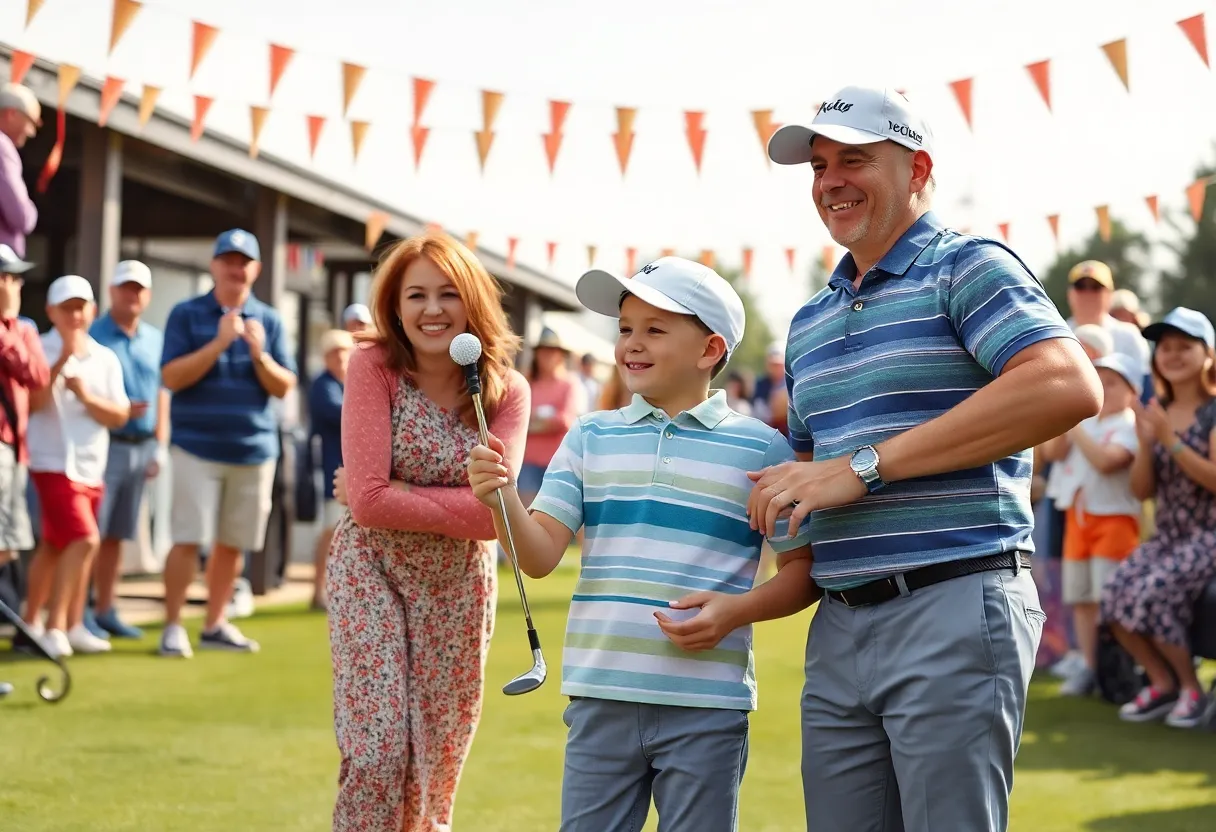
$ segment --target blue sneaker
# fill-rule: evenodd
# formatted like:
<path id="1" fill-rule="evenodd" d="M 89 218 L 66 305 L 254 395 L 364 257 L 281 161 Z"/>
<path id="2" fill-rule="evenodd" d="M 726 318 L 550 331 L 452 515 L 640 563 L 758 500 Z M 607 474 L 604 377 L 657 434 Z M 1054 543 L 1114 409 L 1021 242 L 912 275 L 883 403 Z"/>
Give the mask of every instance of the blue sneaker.
<path id="1" fill-rule="evenodd" d="M 212 630 L 201 632 L 199 646 L 204 649 L 214 649 L 234 652 L 257 653 L 260 648 L 257 642 L 244 636 L 237 627 L 229 622 L 225 621 Z"/>
<path id="2" fill-rule="evenodd" d="M 107 611 L 96 616 L 95 620 L 97 625 L 105 632 L 118 638 L 129 639 L 139 639 L 143 637 L 143 632 L 140 628 L 127 624 L 120 619 L 116 610 L 112 608 Z"/>
<path id="3" fill-rule="evenodd" d="M 83 613 L 82 619 L 82 623 L 87 631 L 96 638 L 109 641 L 110 635 L 98 622 L 91 607 L 86 606 Z"/>

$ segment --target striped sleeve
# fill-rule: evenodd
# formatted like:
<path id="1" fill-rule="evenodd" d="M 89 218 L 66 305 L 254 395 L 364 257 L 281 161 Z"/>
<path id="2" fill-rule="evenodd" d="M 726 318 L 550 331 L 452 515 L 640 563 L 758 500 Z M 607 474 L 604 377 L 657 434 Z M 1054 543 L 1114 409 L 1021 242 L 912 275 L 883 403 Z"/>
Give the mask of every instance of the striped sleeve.
<path id="1" fill-rule="evenodd" d="M 785 381 L 787 388 L 787 428 L 789 435 L 788 443 L 796 453 L 811 453 L 814 449 L 813 437 L 805 422 L 798 414 L 796 407 L 796 399 L 793 392 L 794 379 L 790 369 L 790 363 L 787 356 Z"/>
<path id="2" fill-rule="evenodd" d="M 810 524 L 805 520 L 798 534 L 791 538 L 787 518 L 779 518 L 775 525 L 775 535 L 767 541 L 776 553 L 786 552 L 810 544 Z M 766 451 L 764 463 L 766 468 L 797 459 L 789 443 L 779 432 L 775 432 Z"/>
<path id="3" fill-rule="evenodd" d="M 553 517 L 575 533 L 582 527 L 584 519 L 583 503 L 583 457 L 584 451 L 583 430 L 584 420 L 579 418 L 566 434 L 547 467 L 540 490 L 530 506 L 530 511 L 538 511 Z"/>
<path id="4" fill-rule="evenodd" d="M 1025 348 L 1040 341 L 1055 338 L 1074 338 L 1073 334 L 1038 281 L 1012 252 L 995 241 L 976 240 L 966 245 L 959 253 L 950 277 L 949 313 L 955 329 L 968 352 L 993 376 L 999 376 L 1009 359 Z"/>

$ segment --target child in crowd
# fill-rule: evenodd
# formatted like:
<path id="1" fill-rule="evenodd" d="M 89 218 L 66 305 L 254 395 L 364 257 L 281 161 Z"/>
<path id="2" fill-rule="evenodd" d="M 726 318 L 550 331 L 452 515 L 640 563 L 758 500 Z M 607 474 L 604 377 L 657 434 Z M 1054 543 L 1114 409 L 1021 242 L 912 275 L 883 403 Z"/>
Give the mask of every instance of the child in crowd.
<path id="1" fill-rule="evenodd" d="M 570 429 L 552 459 L 530 513 L 513 487 L 498 439 L 472 450 L 468 477 L 475 494 L 494 512 L 500 542 L 506 540 L 495 492 L 502 488 L 522 570 L 539 578 L 556 568 L 576 531 L 585 526 L 585 545 L 567 628 L 561 690 L 571 700 L 563 715 L 568 731 L 562 797 L 562 832 L 641 828 L 653 797 L 663 830 L 725 832 L 737 829 L 739 788 L 748 755 L 748 714 L 757 704 L 751 645 L 751 623 L 791 615 L 809 606 L 820 594 L 810 577 L 808 532 L 791 538 L 784 527 L 771 542 L 779 557 L 779 574 L 753 590 L 763 537 L 751 529 L 745 508 L 752 485 L 746 473 L 795 458 L 781 433 L 728 407 L 725 392 L 709 387 L 741 340 L 745 324 L 743 304 L 728 283 L 710 268 L 679 258 L 664 256 L 627 281 L 596 269 L 582 276 L 575 289 L 581 302 L 592 311 L 621 319 L 615 359 L 634 397 L 626 407 L 583 415 Z"/>

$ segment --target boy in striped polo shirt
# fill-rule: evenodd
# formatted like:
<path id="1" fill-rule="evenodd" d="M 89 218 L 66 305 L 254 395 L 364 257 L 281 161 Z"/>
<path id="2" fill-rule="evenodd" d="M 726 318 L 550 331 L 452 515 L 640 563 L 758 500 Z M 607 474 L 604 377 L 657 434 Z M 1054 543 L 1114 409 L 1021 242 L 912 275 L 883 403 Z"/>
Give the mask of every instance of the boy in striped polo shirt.
<path id="1" fill-rule="evenodd" d="M 776 430 L 728 408 L 723 390 L 710 391 L 710 384 L 741 340 L 745 324 L 742 302 L 728 283 L 710 268 L 681 258 L 665 257 L 647 265 L 629 281 L 595 269 L 582 276 L 575 289 L 581 302 L 593 311 L 621 319 L 615 359 L 635 397 L 624 409 L 586 414 L 571 428 L 550 464 L 529 514 L 517 495 L 497 438 L 472 452 L 468 477 L 476 495 L 495 512 L 500 541 L 506 542 L 494 492 L 503 487 L 521 568 L 532 577 L 544 577 L 556 567 L 578 529 L 585 526 L 585 543 L 565 640 L 562 693 L 572 699 L 563 716 L 568 731 L 562 799 L 562 832 L 641 828 L 653 794 L 663 829 L 711 832 L 737 829 L 738 790 L 747 760 L 748 712 L 757 707 L 750 624 L 799 612 L 819 596 L 809 576 L 810 551 L 806 534 L 790 538 L 784 526 L 771 539 L 780 566 L 776 577 L 752 589 L 764 536 L 751 528 L 745 509 L 751 483 L 746 473 L 795 458 L 785 438 Z"/>

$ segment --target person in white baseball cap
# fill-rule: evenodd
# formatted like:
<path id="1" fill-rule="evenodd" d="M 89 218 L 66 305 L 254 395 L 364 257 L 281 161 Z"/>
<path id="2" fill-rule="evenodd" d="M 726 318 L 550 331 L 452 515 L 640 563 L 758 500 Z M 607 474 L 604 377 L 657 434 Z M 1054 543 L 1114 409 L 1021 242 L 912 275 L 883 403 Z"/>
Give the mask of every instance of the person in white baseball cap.
<path id="1" fill-rule="evenodd" d="M 374 328 L 374 321 L 369 307 L 361 303 L 352 303 L 345 308 L 342 318 L 344 329 L 354 335 Z"/>

